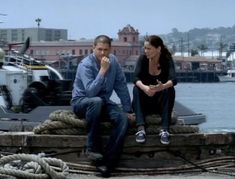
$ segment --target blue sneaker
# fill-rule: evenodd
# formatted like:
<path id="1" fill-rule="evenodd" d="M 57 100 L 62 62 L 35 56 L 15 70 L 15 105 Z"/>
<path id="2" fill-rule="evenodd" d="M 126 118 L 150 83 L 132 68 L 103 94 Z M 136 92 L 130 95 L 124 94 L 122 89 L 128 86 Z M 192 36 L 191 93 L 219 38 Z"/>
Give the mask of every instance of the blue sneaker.
<path id="1" fill-rule="evenodd" d="M 144 143 L 146 140 L 146 135 L 145 130 L 141 130 L 137 132 L 136 135 L 136 142 L 139 143 Z"/>
<path id="2" fill-rule="evenodd" d="M 161 130 L 159 135 L 160 137 L 160 142 L 165 145 L 168 145 L 170 142 L 169 138 L 170 136 L 169 132 L 165 130 Z"/>

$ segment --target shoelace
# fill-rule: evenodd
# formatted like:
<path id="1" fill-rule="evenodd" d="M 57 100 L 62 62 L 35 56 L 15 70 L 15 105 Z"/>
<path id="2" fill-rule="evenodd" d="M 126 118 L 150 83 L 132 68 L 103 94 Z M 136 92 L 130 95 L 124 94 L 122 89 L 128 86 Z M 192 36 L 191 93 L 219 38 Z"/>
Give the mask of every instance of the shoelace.
<path id="1" fill-rule="evenodd" d="M 137 132 L 136 135 L 142 134 L 145 135 L 145 131 L 143 130 L 141 130 Z"/>
<path id="2" fill-rule="evenodd" d="M 169 131 L 161 131 L 159 135 L 162 136 L 169 135 L 167 136 L 171 135 L 167 132 Z"/>

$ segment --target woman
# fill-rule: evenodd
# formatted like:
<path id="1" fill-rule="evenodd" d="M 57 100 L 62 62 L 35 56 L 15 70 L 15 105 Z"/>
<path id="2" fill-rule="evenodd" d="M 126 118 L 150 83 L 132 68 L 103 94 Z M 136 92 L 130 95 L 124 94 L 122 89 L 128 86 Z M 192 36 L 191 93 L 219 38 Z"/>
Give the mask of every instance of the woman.
<path id="1" fill-rule="evenodd" d="M 151 35 L 146 37 L 144 43 L 144 49 L 145 55 L 141 55 L 138 60 L 136 65 L 134 81 L 133 96 L 133 108 L 136 115 L 136 126 L 137 124 L 136 142 L 140 143 L 144 143 L 146 141 L 145 122 L 145 116 L 149 114 L 160 114 L 162 119 L 162 128 L 160 131 L 160 142 L 163 144 L 169 144 L 169 126 L 171 118 L 171 114 L 173 109 L 175 98 L 175 92 L 174 87 L 177 83 L 175 71 L 174 64 L 171 54 L 165 46 L 161 38 L 155 35 Z"/>

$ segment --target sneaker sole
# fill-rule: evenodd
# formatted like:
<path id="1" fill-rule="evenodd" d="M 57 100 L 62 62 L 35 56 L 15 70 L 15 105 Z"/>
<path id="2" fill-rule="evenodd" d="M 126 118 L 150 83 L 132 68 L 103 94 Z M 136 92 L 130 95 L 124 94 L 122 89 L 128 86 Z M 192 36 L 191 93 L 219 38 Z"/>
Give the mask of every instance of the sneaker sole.
<path id="1" fill-rule="evenodd" d="M 146 140 L 136 140 L 137 143 L 145 143 Z"/>
<path id="2" fill-rule="evenodd" d="M 164 142 L 161 141 L 160 140 L 161 144 L 167 145 L 171 143 L 169 142 Z"/>

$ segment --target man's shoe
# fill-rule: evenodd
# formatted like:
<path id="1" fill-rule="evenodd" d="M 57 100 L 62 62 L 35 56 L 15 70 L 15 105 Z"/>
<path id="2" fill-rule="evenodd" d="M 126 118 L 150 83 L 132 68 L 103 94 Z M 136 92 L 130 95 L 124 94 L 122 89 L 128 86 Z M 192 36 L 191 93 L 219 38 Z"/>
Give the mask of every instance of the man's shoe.
<path id="1" fill-rule="evenodd" d="M 85 154 L 88 159 L 92 161 L 96 161 L 101 160 L 103 159 L 103 155 L 99 153 L 94 152 L 87 150 L 86 150 Z"/>
<path id="2" fill-rule="evenodd" d="M 168 131 L 164 130 L 161 130 L 159 135 L 160 137 L 160 142 L 165 145 L 168 145 L 170 142 L 169 137 L 170 139 L 170 133 L 169 135 Z"/>
<path id="3" fill-rule="evenodd" d="M 110 171 L 107 166 L 103 165 L 97 167 L 97 171 L 101 174 L 101 176 L 105 178 L 109 178 L 111 176 Z"/>
<path id="4" fill-rule="evenodd" d="M 136 142 L 139 143 L 144 143 L 146 140 L 146 135 L 145 130 L 141 130 L 137 132 L 136 135 Z"/>

